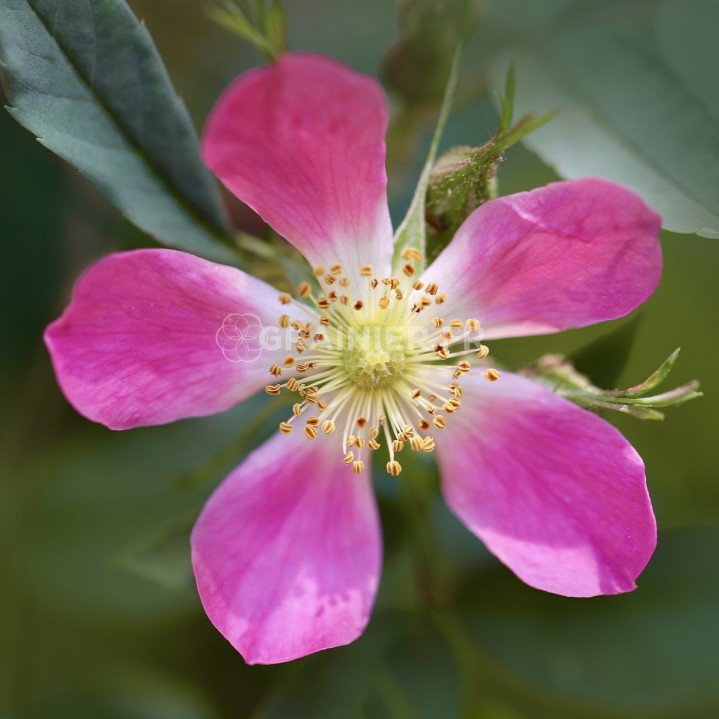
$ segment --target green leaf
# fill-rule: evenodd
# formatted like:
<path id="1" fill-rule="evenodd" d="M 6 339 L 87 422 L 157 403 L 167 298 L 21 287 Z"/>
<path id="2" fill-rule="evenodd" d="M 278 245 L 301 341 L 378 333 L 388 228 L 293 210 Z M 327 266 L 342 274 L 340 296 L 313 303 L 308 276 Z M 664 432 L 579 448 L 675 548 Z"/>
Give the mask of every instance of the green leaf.
<path id="1" fill-rule="evenodd" d="M 94 0 L 90 2 L 59 2 L 55 0 L 0 0 L 0 46 L 3 75 L 12 105 L 8 111 L 44 145 L 77 168 L 132 222 L 165 244 L 220 259 L 232 258 L 229 236 L 216 187 L 199 156 L 198 141 L 184 105 L 175 93 L 146 27 L 138 21 L 123 0 Z"/>
<path id="2" fill-rule="evenodd" d="M 671 2 L 601 3 L 573 2 L 572 12 L 559 12 L 540 28 L 522 19 L 532 0 L 510 3 L 494 2 L 496 25 L 486 30 L 489 35 L 504 32 L 506 40 L 494 77 L 495 90 L 500 86 L 508 59 L 516 62 L 519 93 L 516 102 L 517 113 L 540 113 L 555 108 L 563 109 L 557 120 L 525 140 L 528 146 L 563 176 L 571 178 L 594 175 L 610 178 L 634 189 L 663 215 L 665 228 L 678 232 L 719 238 L 719 103 L 716 87 L 716 26 L 719 21 L 719 7 L 716 2 Z"/>
<path id="3" fill-rule="evenodd" d="M 425 202 L 430 174 L 434 164 L 440 141 L 450 113 L 458 78 L 461 49 L 458 45 L 455 53 L 447 83 L 444 97 L 426 161 L 419 179 L 411 204 L 405 217 L 395 234 L 394 243 L 395 248 L 393 264 L 396 268 L 402 262 L 401 253 L 404 248 L 416 248 L 421 254 L 423 263 L 426 259 L 426 251 Z"/>

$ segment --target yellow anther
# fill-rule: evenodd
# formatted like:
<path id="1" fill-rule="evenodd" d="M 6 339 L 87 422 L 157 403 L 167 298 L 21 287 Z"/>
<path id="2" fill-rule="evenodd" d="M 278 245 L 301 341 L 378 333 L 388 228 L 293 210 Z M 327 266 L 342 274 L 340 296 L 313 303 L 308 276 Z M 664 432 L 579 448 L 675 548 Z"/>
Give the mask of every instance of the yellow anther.
<path id="1" fill-rule="evenodd" d="M 462 397 L 463 393 L 463 391 L 460 385 L 456 384 L 450 384 L 448 389 L 455 397 L 460 398 Z"/>
<path id="2" fill-rule="evenodd" d="M 461 330 L 463 327 L 463 323 L 461 319 L 452 319 L 450 322 L 450 328 L 454 330 Z"/>
<path id="3" fill-rule="evenodd" d="M 371 450 L 375 450 L 379 449 L 381 445 L 374 439 L 370 439 L 368 442 L 368 445 Z"/>
<path id="4" fill-rule="evenodd" d="M 343 459 L 343 463 L 348 464 L 350 464 L 354 459 L 354 454 L 352 451 L 348 451 L 344 457 Z"/>
<path id="5" fill-rule="evenodd" d="M 403 273 L 408 277 L 410 277 L 414 275 L 415 271 L 415 269 L 413 265 L 409 264 L 405 264 L 403 267 Z"/>
<path id="6" fill-rule="evenodd" d="M 271 365 L 269 369 L 269 373 L 274 376 L 280 376 L 282 372 L 282 370 L 278 365 L 274 364 L 272 365 Z"/>
<path id="7" fill-rule="evenodd" d="M 368 264 L 364 264 L 361 268 L 360 272 L 361 276 L 371 276 L 373 272 L 372 267 L 372 266 Z"/>
<path id="8" fill-rule="evenodd" d="M 353 463 L 352 470 L 355 474 L 360 474 L 364 469 L 364 462 L 361 460 L 357 460 Z"/>
<path id="9" fill-rule="evenodd" d="M 362 309 L 364 306 L 364 302 L 361 300 L 357 300 L 354 305 L 354 309 L 358 311 Z"/>
<path id="10" fill-rule="evenodd" d="M 275 396 L 280 394 L 281 390 L 281 386 L 278 384 L 274 385 L 268 385 L 265 387 L 265 391 L 268 395 Z"/>
<path id="11" fill-rule="evenodd" d="M 402 259 L 418 261 L 422 259 L 422 255 L 419 249 L 412 247 L 406 247 L 402 249 L 401 254 Z"/>
<path id="12" fill-rule="evenodd" d="M 421 280 L 417 280 L 412 284 L 413 289 L 418 291 L 424 288 L 424 284 Z"/>
<path id="13" fill-rule="evenodd" d="M 424 452 L 430 452 L 434 451 L 436 445 L 434 439 L 430 436 L 426 436 L 424 440 L 422 448 Z"/>
<path id="14" fill-rule="evenodd" d="M 434 297 L 437 293 L 439 288 L 437 283 L 433 282 L 431 282 L 427 284 L 426 288 L 426 292 Z"/>
<path id="15" fill-rule="evenodd" d="M 335 429 L 335 423 L 331 420 L 325 420 L 322 424 L 322 431 L 327 434 L 332 433 Z"/>
<path id="16" fill-rule="evenodd" d="M 404 448 L 404 443 L 403 441 L 399 439 L 395 439 L 393 442 L 393 451 L 397 453 L 402 451 Z"/>
<path id="17" fill-rule="evenodd" d="M 286 422 L 280 422 L 279 427 L 280 432 L 281 432 L 285 434 L 289 434 L 293 431 L 293 427 L 290 423 Z"/>
<path id="18" fill-rule="evenodd" d="M 436 428 L 441 429 L 445 428 L 447 423 L 445 417 L 441 415 L 436 415 L 433 419 L 432 423 Z"/>
<path id="19" fill-rule="evenodd" d="M 475 319 L 467 319 L 465 322 L 465 329 L 469 332 L 477 332 L 480 328 L 480 324 L 479 320 Z"/>
<path id="20" fill-rule="evenodd" d="M 307 438 L 311 440 L 316 439 L 317 435 L 317 431 L 315 427 L 311 425 L 306 425 L 304 429 L 304 433 Z"/>
<path id="21" fill-rule="evenodd" d="M 325 268 L 321 266 L 319 266 L 314 268 L 313 272 L 314 272 L 315 276 L 320 277 L 322 277 L 325 273 Z"/>
<path id="22" fill-rule="evenodd" d="M 382 309 L 387 309 L 389 306 L 390 302 L 389 298 L 385 296 L 385 297 L 380 298 L 379 303 L 379 307 Z"/>
<path id="23" fill-rule="evenodd" d="M 310 426 L 315 427 L 319 426 L 319 421 L 320 421 L 318 417 L 311 417 L 306 419 L 306 424 Z"/>
<path id="24" fill-rule="evenodd" d="M 485 345 L 480 345 L 476 354 L 476 356 L 480 359 L 486 358 L 489 354 L 490 352 L 489 348 Z"/>
<path id="25" fill-rule="evenodd" d="M 283 363 L 286 367 L 291 367 L 294 365 L 295 359 L 293 356 L 289 355 L 284 358 Z"/>
<path id="26" fill-rule="evenodd" d="M 484 373 L 484 378 L 488 381 L 492 382 L 496 381 L 500 378 L 500 374 L 498 370 L 489 368 Z"/>
<path id="27" fill-rule="evenodd" d="M 342 266 L 339 264 L 333 264 L 330 268 L 330 273 L 337 275 L 342 273 Z"/>
<path id="28" fill-rule="evenodd" d="M 308 297 L 311 293 L 311 286 L 308 282 L 304 281 L 298 284 L 297 289 L 297 293 L 300 297 L 304 298 Z"/>
<path id="29" fill-rule="evenodd" d="M 290 324 L 290 318 L 288 315 L 284 314 L 280 316 L 279 321 L 279 326 L 282 328 L 288 328 Z"/>
<path id="30" fill-rule="evenodd" d="M 329 285 L 331 285 L 335 283 L 337 279 L 335 275 L 331 274 L 328 274 L 324 276 L 324 282 Z"/>
<path id="31" fill-rule="evenodd" d="M 444 304 L 446 302 L 447 298 L 448 297 L 444 294 L 440 294 L 442 295 L 438 295 L 435 299 L 435 303 L 438 305 Z"/>
<path id="32" fill-rule="evenodd" d="M 386 463 L 386 470 L 389 475 L 393 476 L 397 476 L 401 473 L 402 469 L 400 463 L 395 460 L 392 460 Z"/>
<path id="33" fill-rule="evenodd" d="M 444 324 L 444 320 L 441 318 L 435 317 L 433 320 L 433 324 L 435 328 L 441 328 Z"/>
<path id="34" fill-rule="evenodd" d="M 289 305 L 292 301 L 292 297 L 287 293 L 281 293 L 278 298 L 280 303 L 284 305 Z"/>
<path id="35" fill-rule="evenodd" d="M 294 403 L 292 407 L 292 411 L 295 416 L 299 416 L 301 414 L 302 410 L 302 404 L 300 403 Z"/>

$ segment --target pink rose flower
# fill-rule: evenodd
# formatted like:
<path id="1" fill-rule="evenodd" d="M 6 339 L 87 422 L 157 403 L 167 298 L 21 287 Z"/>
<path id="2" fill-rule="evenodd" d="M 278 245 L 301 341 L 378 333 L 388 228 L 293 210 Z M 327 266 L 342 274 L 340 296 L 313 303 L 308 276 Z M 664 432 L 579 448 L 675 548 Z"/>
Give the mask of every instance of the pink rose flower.
<path id="1" fill-rule="evenodd" d="M 621 317 L 650 297 L 661 275 L 660 218 L 632 192 L 599 178 L 565 182 L 487 202 L 470 216 L 438 259 L 419 277 L 416 252 L 405 252 L 402 266 L 392 274 L 393 236 L 386 198 L 385 143 L 387 108 L 379 83 L 323 56 L 287 53 L 273 65 L 245 73 L 226 92 L 212 113 L 203 138 L 203 157 L 221 180 L 308 259 L 322 289 L 302 283 L 297 300 L 240 271 L 172 250 L 148 249 L 111 255 L 92 266 L 78 282 L 67 311 L 47 329 L 46 338 L 60 386 L 80 414 L 117 430 L 225 411 L 267 385 L 268 393 L 293 392 L 297 403 L 278 434 L 256 450 L 214 491 L 192 532 L 192 560 L 201 599 L 211 621 L 250 663 L 282 662 L 353 641 L 363 631 L 371 612 L 381 572 L 381 537 L 369 469 L 371 453 L 384 452 L 389 474 L 400 473 L 402 452 L 436 450 L 447 504 L 496 556 L 529 585 L 563 595 L 581 597 L 630 591 L 655 548 L 656 528 L 640 457 L 614 426 L 516 373 L 486 376 L 460 357 L 457 344 L 480 334 L 486 339 L 549 333 Z M 291 330 L 293 346 L 258 346 L 261 326 Z"/>

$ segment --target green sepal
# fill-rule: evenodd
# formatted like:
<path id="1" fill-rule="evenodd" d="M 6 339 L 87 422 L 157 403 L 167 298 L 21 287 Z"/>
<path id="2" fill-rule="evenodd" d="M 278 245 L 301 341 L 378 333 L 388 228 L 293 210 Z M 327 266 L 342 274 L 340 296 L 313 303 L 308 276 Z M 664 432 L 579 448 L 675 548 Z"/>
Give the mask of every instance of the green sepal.
<path id="1" fill-rule="evenodd" d="M 478 147 L 463 146 L 451 148 L 440 157 L 429 178 L 426 205 L 426 221 L 428 228 L 428 256 L 433 259 L 446 246 L 462 223 L 477 207 L 496 196 L 496 171 L 505 151 L 554 118 L 556 111 L 539 117 L 525 116 L 512 126 L 512 122 L 516 84 L 514 70 L 511 66 L 507 76 L 505 95 L 499 97 L 500 119 L 497 131 L 489 141 Z"/>
<path id="2" fill-rule="evenodd" d="M 591 380 L 577 371 L 571 361 L 561 355 L 546 355 L 523 370 L 523 374 L 549 387 L 558 394 L 588 409 L 617 411 L 642 419 L 662 420 L 664 416 L 660 409 L 678 405 L 703 396 L 699 389 L 699 382 L 694 380 L 669 391 L 653 395 L 648 394 L 667 379 L 677 361 L 680 350 L 678 347 L 646 380 L 629 388 L 621 389 L 601 389 L 593 385 Z"/>
<path id="3" fill-rule="evenodd" d="M 425 206 L 428 184 L 442 135 L 448 119 L 455 93 L 458 78 L 461 53 L 461 46 L 457 46 L 453 59 L 436 127 L 432 139 L 429 151 L 412 200 L 406 216 L 395 233 L 393 267 L 398 268 L 402 262 L 401 253 L 404 248 L 416 248 L 421 254 L 422 258 L 419 269 L 423 269 L 426 262 L 426 239 Z"/>
<path id="4" fill-rule="evenodd" d="M 287 50 L 286 31 L 287 26 L 285 13 L 278 0 L 254 0 L 254 20 L 231 0 L 225 0 L 220 4 L 209 9 L 209 16 L 223 27 L 254 45 L 265 57 L 269 62 L 273 62 Z"/>

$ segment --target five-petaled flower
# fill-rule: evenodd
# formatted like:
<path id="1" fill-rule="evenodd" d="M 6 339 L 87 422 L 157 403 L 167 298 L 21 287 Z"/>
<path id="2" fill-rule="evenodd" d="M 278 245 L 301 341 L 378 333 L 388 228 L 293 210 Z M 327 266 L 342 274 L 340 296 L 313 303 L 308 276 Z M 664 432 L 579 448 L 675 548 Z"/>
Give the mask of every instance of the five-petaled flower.
<path id="1" fill-rule="evenodd" d="M 355 640 L 368 622 L 381 574 L 381 540 L 368 457 L 383 451 L 389 475 L 399 474 L 403 452 L 436 450 L 446 502 L 467 527 L 528 585 L 576 598 L 629 591 L 655 549 L 656 529 L 640 456 L 612 425 L 520 375 L 477 368 L 456 345 L 481 332 L 484 340 L 555 332 L 620 317 L 632 311 L 652 293 L 661 273 L 660 218 L 630 191 L 599 178 L 565 182 L 487 202 L 468 217 L 448 247 L 426 271 L 418 273 L 418 252 L 409 248 L 392 273 L 393 235 L 387 206 L 384 139 L 387 117 L 384 95 L 376 82 L 320 55 L 287 54 L 271 66 L 244 73 L 223 95 L 206 126 L 202 147 L 205 160 L 223 182 L 306 257 L 314 271 L 293 298 L 240 271 L 172 250 L 152 249 L 114 254 L 98 262 L 77 282 L 70 307 L 45 333 L 60 385 L 79 413 L 118 430 L 224 411 L 265 386 L 269 394 L 293 393 L 297 401 L 277 435 L 253 452 L 216 490 L 200 515 L 191 537 L 193 567 L 204 608 L 219 631 L 252 663 L 281 662 Z M 294 331 L 293 349 L 265 349 L 257 362 L 229 362 L 215 338 L 227 316 L 253 315 L 260 324 Z M 242 340 L 240 329 L 219 344 Z"/>

